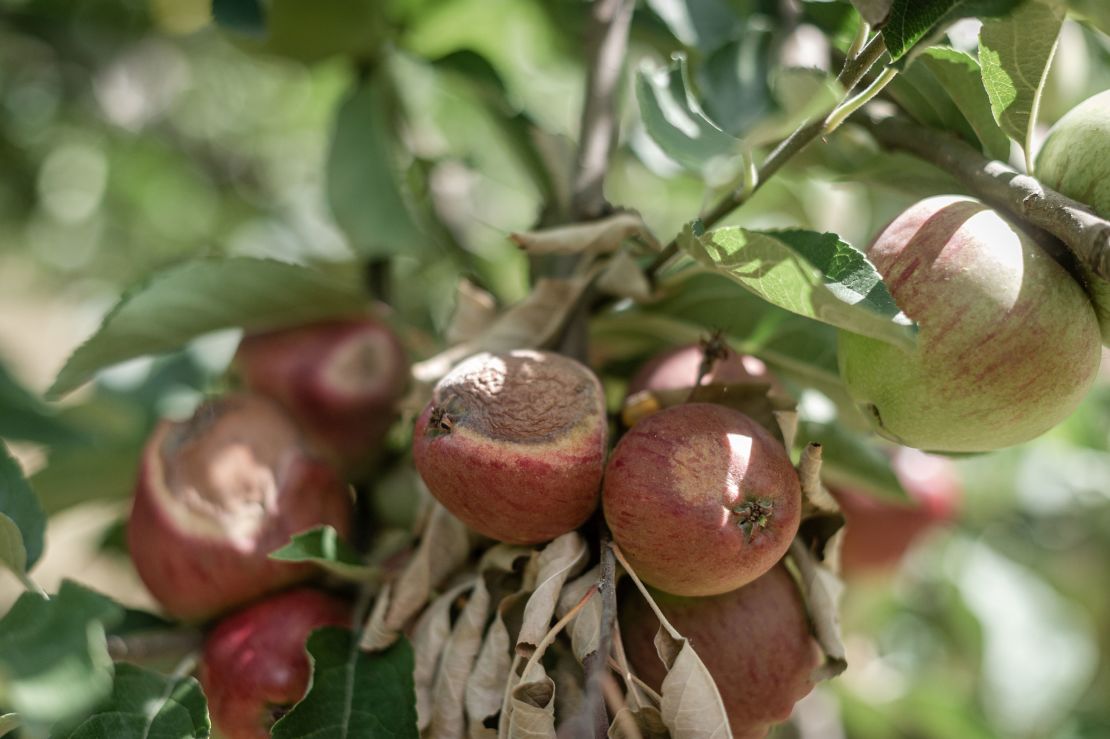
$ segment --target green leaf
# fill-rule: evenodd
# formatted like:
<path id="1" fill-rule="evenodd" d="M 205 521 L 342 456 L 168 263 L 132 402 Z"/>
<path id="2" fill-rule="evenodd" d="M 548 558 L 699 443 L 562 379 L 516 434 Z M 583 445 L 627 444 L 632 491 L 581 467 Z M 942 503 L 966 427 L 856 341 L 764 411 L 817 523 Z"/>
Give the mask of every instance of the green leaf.
<path id="1" fill-rule="evenodd" d="M 941 32 L 951 23 L 965 17 L 995 17 L 1004 15 L 1022 0 L 893 0 L 890 12 L 882 28 L 882 35 L 893 62 L 901 60 L 922 40 Z"/>
<path id="2" fill-rule="evenodd" d="M 667 155 L 681 165 L 718 183 L 726 182 L 740 173 L 747 160 L 743 142 L 725 132 L 708 118 L 690 92 L 685 58 L 677 55 L 672 64 L 665 68 L 655 70 L 643 65 L 637 72 L 636 93 L 642 119 L 647 133 Z"/>
<path id="3" fill-rule="evenodd" d="M 1077 19 L 1106 35 L 1110 35 L 1110 5 L 1104 0 L 1068 0 L 1067 5 Z"/>
<path id="4" fill-rule="evenodd" d="M 380 572 L 375 568 L 364 564 L 360 555 L 342 539 L 333 527 L 325 525 L 294 535 L 289 544 L 269 554 L 270 559 L 294 562 L 311 562 L 342 578 L 354 581 L 366 581 L 376 579 Z"/>
<path id="5" fill-rule="evenodd" d="M 274 725 L 272 732 L 273 739 L 298 739 L 309 736 L 319 739 L 362 737 L 368 738 L 418 738 L 413 675 L 414 663 L 412 648 L 404 638 L 383 652 L 367 653 L 359 650 L 357 638 L 347 629 L 327 627 L 313 632 L 308 639 L 307 648 L 313 664 L 312 682 L 304 699 Z"/>
<path id="6" fill-rule="evenodd" d="M 258 0 L 212 0 L 212 14 L 215 21 L 221 26 L 241 34 L 257 37 L 263 37 L 266 32 L 266 17 L 263 8 Z"/>
<path id="7" fill-rule="evenodd" d="M 971 54 L 947 47 L 926 48 L 912 69 L 922 68 L 932 74 L 941 85 L 972 129 L 977 139 L 969 142 L 981 146 L 985 154 L 992 158 L 1005 161 L 1009 158 L 1009 139 L 999 126 L 994 116 L 990 100 L 983 85 L 979 63 Z"/>
<path id="8" fill-rule="evenodd" d="M 51 515 L 88 500 L 124 500 L 134 493 L 135 473 L 143 450 L 142 440 L 100 442 L 88 447 L 77 447 L 52 455 L 45 467 L 34 474 L 28 481 L 37 495 L 46 514 Z"/>
<path id="9" fill-rule="evenodd" d="M 736 30 L 737 37 L 706 56 L 697 67 L 696 81 L 706 113 L 727 134 L 745 138 L 748 131 L 774 109 L 774 100 L 771 83 L 775 71 L 778 51 L 773 24 L 764 16 L 752 16 L 745 22 L 743 28 Z"/>
<path id="10" fill-rule="evenodd" d="M 53 412 L 34 395 L 21 386 L 10 374 L 3 365 L 0 365 L 0 437 L 10 439 L 34 442 L 53 446 L 72 443 L 84 439 L 83 435 L 57 418 Z"/>
<path id="11" fill-rule="evenodd" d="M 37 498 L 24 477 L 18 463 L 9 453 L 4 444 L 0 441 L 0 562 L 21 577 L 37 562 L 42 553 L 45 524 L 45 517 Z"/>
<path id="12" fill-rule="evenodd" d="M 916 327 L 900 311 L 875 268 L 864 254 L 832 234 L 799 230 L 755 231 L 736 226 L 714 230 L 696 238 L 688 227 L 679 240 L 680 245 L 701 263 L 723 274 L 769 302 L 794 313 L 872 337 L 909 350 L 915 346 Z"/>
<path id="13" fill-rule="evenodd" d="M 122 620 L 123 610 L 108 598 L 65 580 L 58 594 L 48 601 L 36 593 L 24 593 L 0 622 L 0 704 L 13 708 L 29 723 L 54 723 L 82 715 L 106 697 L 111 692 L 113 665 L 107 650 L 105 629 Z"/>
<path id="14" fill-rule="evenodd" d="M 197 680 L 191 677 L 166 676 L 120 661 L 115 666 L 115 675 L 111 697 L 101 705 L 73 731 L 58 735 L 58 739 L 182 739 L 186 737 L 204 739 L 210 736 L 211 729 L 205 697 Z"/>
<path id="15" fill-rule="evenodd" d="M 0 737 L 6 736 L 21 726 L 22 720 L 18 714 L 10 713 L 0 715 Z"/>
<path id="16" fill-rule="evenodd" d="M 71 355 L 46 395 L 56 399 L 81 385 L 101 369 L 132 358 L 170 351 L 201 335 L 221 329 L 239 326 L 252 331 L 311 321 L 364 310 L 366 300 L 356 274 L 326 274 L 310 268 L 272 260 L 240 257 L 190 261 L 160 272 L 125 293 L 103 321 L 98 331 Z"/>
<path id="17" fill-rule="evenodd" d="M 700 49 L 703 53 L 708 53 L 729 41 L 740 19 L 736 13 L 725 0 L 702 0 L 698 3 L 687 0 L 647 0 L 647 5 L 664 23 L 683 45 Z"/>
<path id="18" fill-rule="evenodd" d="M 839 422 L 823 423 L 802 419 L 799 424 L 797 439 L 799 443 L 819 442 L 822 446 L 822 477 L 833 486 L 865 490 L 880 498 L 893 501 L 907 501 L 908 497 L 892 468 L 889 458 L 862 436 L 847 429 Z"/>
<path id="19" fill-rule="evenodd" d="M 356 253 L 369 258 L 386 257 L 396 254 L 427 250 L 429 238 L 414 221 L 404 195 L 397 155 L 398 144 L 391 114 L 395 107 L 388 80 L 382 69 L 361 83 L 340 105 L 327 162 L 327 195 L 329 204 L 337 222 L 347 235 Z"/>
<path id="20" fill-rule="evenodd" d="M 1055 0 L 1025 0 L 1009 17 L 985 21 L 980 32 L 979 58 L 982 66 L 982 81 L 990 100 L 993 113 L 1000 127 L 1025 150 L 1027 168 L 1031 173 L 1033 159 L 1032 138 L 1042 91 L 1056 47 L 1065 14 L 1064 8 Z"/>

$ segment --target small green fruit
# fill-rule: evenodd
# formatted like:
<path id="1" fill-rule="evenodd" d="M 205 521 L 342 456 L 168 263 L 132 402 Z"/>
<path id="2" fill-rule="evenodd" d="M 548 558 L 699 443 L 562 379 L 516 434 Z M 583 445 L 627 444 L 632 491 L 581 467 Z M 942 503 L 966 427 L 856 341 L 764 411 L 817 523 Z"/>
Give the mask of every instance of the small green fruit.
<path id="1" fill-rule="evenodd" d="M 1104 91 L 1081 103 L 1061 118 L 1050 131 L 1037 158 L 1035 175 L 1045 184 L 1063 194 L 1088 205 L 1102 218 L 1110 219 L 1110 91 Z M 1100 278 L 1085 266 L 1081 264 L 1087 290 L 1094 305 L 1100 325 L 1103 344 L 1110 346 L 1110 283 Z"/>
<path id="2" fill-rule="evenodd" d="M 1069 416 L 1093 383 L 1100 360 L 1099 332 L 1094 310 L 1079 284 L 1032 240 L 984 204 L 966 197 L 940 196 L 920 201 L 897 217 L 878 237 L 867 253 L 883 277 L 898 306 L 920 326 L 916 350 L 908 351 L 884 342 L 849 332 L 839 334 L 839 371 L 853 397 L 876 424 L 879 433 L 902 444 L 926 450 L 962 452 L 988 451 L 1033 439 Z"/>

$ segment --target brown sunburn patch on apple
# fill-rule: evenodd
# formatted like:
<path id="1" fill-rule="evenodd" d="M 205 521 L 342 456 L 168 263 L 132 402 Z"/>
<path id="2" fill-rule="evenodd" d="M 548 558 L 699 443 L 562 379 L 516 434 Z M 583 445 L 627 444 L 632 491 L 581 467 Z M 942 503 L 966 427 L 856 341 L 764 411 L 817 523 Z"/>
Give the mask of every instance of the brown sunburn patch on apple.
<path id="1" fill-rule="evenodd" d="M 598 382 L 586 369 L 573 360 L 542 352 L 516 351 L 501 355 L 482 354 L 468 360 L 451 372 L 437 387 L 434 408 L 428 427 L 431 434 L 453 433 L 464 427 L 479 436 L 519 444 L 542 444 L 570 436 L 580 427 L 590 427 L 603 410 Z"/>
<path id="2" fill-rule="evenodd" d="M 295 428 L 276 408 L 266 401 L 233 396 L 202 405 L 191 419 L 180 423 L 164 423 L 156 430 L 148 455 L 149 467 L 145 482 L 150 485 L 154 496 L 178 511 L 173 517 L 176 527 L 191 533 L 242 540 L 250 539 L 261 527 L 269 511 L 276 507 L 282 475 L 299 452 L 301 440 Z"/>
<path id="3" fill-rule="evenodd" d="M 386 333 L 376 328 L 372 330 L 364 330 L 349 336 L 330 353 L 321 371 L 323 384 L 337 393 L 350 397 L 372 396 L 379 393 L 388 393 L 391 379 L 389 361 L 398 351 Z"/>

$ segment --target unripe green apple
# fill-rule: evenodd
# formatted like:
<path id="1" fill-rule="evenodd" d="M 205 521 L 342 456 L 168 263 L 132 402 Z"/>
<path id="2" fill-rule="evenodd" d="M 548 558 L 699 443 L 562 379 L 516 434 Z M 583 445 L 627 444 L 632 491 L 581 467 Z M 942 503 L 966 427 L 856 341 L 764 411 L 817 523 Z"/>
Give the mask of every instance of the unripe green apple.
<path id="1" fill-rule="evenodd" d="M 923 200 L 901 213 L 879 236 L 867 251 L 900 308 L 920 326 L 916 348 L 912 351 L 843 330 L 839 336 L 840 373 L 850 393 L 881 434 L 904 445 L 932 451 L 975 452 L 1006 447 L 1035 438 L 1070 415 L 1095 380 L 1101 354 L 1097 319 L 1085 292 L 1068 273 L 1026 235 L 980 201 L 960 196 L 939 196 Z"/>
<path id="2" fill-rule="evenodd" d="M 689 642 L 717 684 L 735 739 L 763 739 L 772 725 L 787 720 L 795 703 L 809 693 L 813 686 L 812 673 L 822 662 L 821 650 L 812 636 L 805 605 L 795 582 L 783 564 L 779 564 L 743 588 L 710 597 L 692 598 L 652 593 L 664 616 Z M 632 671 L 654 689 L 659 690 L 666 674 L 653 642 L 659 623 L 640 593 L 633 588 L 622 588 L 618 611 L 622 639 Z"/>
<path id="3" fill-rule="evenodd" d="M 332 467 L 310 452 L 292 420 L 272 401 L 258 396 L 231 395 L 204 404 L 186 422 L 160 424 L 146 444 L 127 532 L 131 558 L 144 583 L 168 614 L 186 620 L 201 620 L 313 575 L 317 571 L 308 564 L 270 560 L 269 554 L 287 543 L 293 535 L 326 523 L 346 536 L 354 514 L 351 492 Z"/>
<path id="4" fill-rule="evenodd" d="M 686 403 L 663 409 L 639 421 L 619 442 L 606 468 L 603 495 L 604 514 L 614 538 L 643 582 L 675 595 L 700 596 L 724 593 L 751 582 L 771 568 L 785 553 L 799 526 L 801 501 L 800 481 L 782 444 L 751 418 L 732 408 L 710 403 Z"/>
<path id="5" fill-rule="evenodd" d="M 583 524 L 597 507 L 607 445 L 608 426 L 601 383 L 589 369 L 571 358 L 545 351 L 516 350 L 499 354 L 480 353 L 461 363 L 437 384 L 432 399 L 417 420 L 413 440 L 414 463 L 430 492 L 450 511 L 471 528 L 494 539 L 515 544 L 534 544 L 550 540 Z"/>
<path id="6" fill-rule="evenodd" d="M 309 685 L 310 665 L 304 645 L 311 632 L 325 626 L 350 626 L 351 605 L 333 596 L 310 589 L 297 589 L 268 597 L 220 621 L 206 638 L 199 668 L 199 678 L 207 699 L 213 724 L 228 739 L 266 739 L 275 721 L 303 697 Z"/>
<path id="7" fill-rule="evenodd" d="M 244 336 L 233 361 L 233 367 L 249 390 L 273 398 L 286 409 L 317 449 L 347 472 L 358 475 L 378 456 L 382 441 L 396 417 L 395 407 L 407 385 L 409 364 L 404 349 L 395 333 L 384 323 L 368 316 L 325 321 Z"/>
<path id="8" fill-rule="evenodd" d="M 1040 181 L 1061 193 L 1089 206 L 1103 219 L 1110 219 L 1110 90 L 1098 94 L 1081 103 L 1057 121 L 1050 131 L 1036 160 L 1035 174 Z M 1103 344 L 1110 346 L 1110 282 L 1102 279 L 1081 263 L 1084 279 L 1099 320 Z"/>

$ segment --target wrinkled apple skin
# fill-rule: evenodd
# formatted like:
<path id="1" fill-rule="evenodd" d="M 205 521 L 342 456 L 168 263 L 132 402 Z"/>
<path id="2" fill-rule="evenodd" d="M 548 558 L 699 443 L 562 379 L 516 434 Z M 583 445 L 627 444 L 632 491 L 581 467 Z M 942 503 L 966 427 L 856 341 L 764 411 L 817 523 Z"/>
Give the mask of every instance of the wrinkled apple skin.
<path id="1" fill-rule="evenodd" d="M 705 352 L 701 344 L 688 344 L 668 350 L 652 358 L 640 368 L 630 381 L 627 392 L 629 396 L 645 390 L 660 391 L 693 388 L 696 384 Z M 773 377 L 763 362 L 755 357 L 734 352 L 730 350 L 726 356 L 714 362 L 710 370 L 703 378 L 701 384 L 732 384 L 755 381 L 772 382 Z"/>
<path id="2" fill-rule="evenodd" d="M 881 233 L 867 252 L 902 310 L 920 326 L 916 349 L 910 352 L 878 340 L 845 331 L 840 332 L 838 354 L 841 375 L 854 399 L 883 435 L 906 446 L 933 451 L 974 452 L 1002 448 L 1035 438 L 1070 415 L 1093 383 L 1101 357 L 1097 322 L 1089 301 L 1079 284 L 1035 243 L 983 203 L 965 197 L 941 196 L 923 200 L 903 212 Z"/>
<path id="3" fill-rule="evenodd" d="M 145 447 L 127 533 L 130 552 L 139 576 L 169 615 L 192 622 L 201 620 L 313 575 L 316 570 L 308 565 L 270 560 L 267 555 L 289 542 L 290 536 L 325 523 L 348 535 L 353 514 L 350 490 L 329 465 L 309 453 L 293 422 L 272 401 L 254 396 L 232 395 L 201 405 L 192 419 L 181 423 L 163 422 L 155 430 Z"/>
<path id="4" fill-rule="evenodd" d="M 813 686 L 812 673 L 822 662 L 821 650 L 811 635 L 805 605 L 794 581 L 781 563 L 754 581 L 737 590 L 709 597 L 687 598 L 652 592 L 665 617 L 690 643 L 714 679 L 728 715 L 733 736 L 744 739 L 760 739 L 766 736 L 772 725 L 787 720 L 795 703 L 809 693 Z M 666 673 L 653 644 L 659 622 L 639 592 L 630 587 L 622 589 L 618 612 L 622 639 L 632 671 L 658 692 Z"/>
<path id="5" fill-rule="evenodd" d="M 254 392 L 273 398 L 288 411 L 318 448 L 347 470 L 359 470 L 376 457 L 380 445 L 395 418 L 395 406 L 407 386 L 409 365 L 404 349 L 393 330 L 371 316 L 323 322 L 246 336 L 242 341 L 233 362 L 245 385 Z"/>
<path id="6" fill-rule="evenodd" d="M 887 571 L 896 566 L 913 543 L 929 530 L 954 518 L 962 498 L 962 486 L 954 464 L 946 458 L 903 447 L 894 452 L 891 466 L 910 499 L 903 504 L 879 499 L 862 491 L 839 488 L 829 488 L 846 520 L 841 549 L 841 568 L 845 575 L 852 576 Z"/>
<path id="7" fill-rule="evenodd" d="M 688 403 L 666 408 L 642 420 L 620 440 L 607 465 L 603 491 L 604 515 L 616 541 L 642 581 L 674 595 L 713 595 L 734 590 L 764 574 L 784 555 L 798 528 L 801 508 L 800 481 L 784 448 L 773 436 L 745 414 L 727 407 L 708 403 Z M 766 525 L 742 525 L 744 518 L 737 510 L 757 502 L 768 506 Z"/>
<path id="8" fill-rule="evenodd" d="M 228 739 L 264 739 L 270 736 L 270 730 L 275 720 L 306 693 L 310 677 L 310 666 L 305 647 L 306 640 L 313 630 L 326 626 L 350 627 L 351 608 L 345 601 L 315 590 L 297 589 L 268 597 L 222 620 L 206 638 L 199 670 L 199 679 L 206 695 L 213 724 Z"/>
<path id="9" fill-rule="evenodd" d="M 413 445 L 414 463 L 429 490 L 445 507 L 475 531 L 506 543 L 528 545 L 553 539 L 582 525 L 597 507 L 607 445 L 608 427 L 601 384 L 589 369 L 571 358 L 544 351 L 519 350 L 501 354 L 478 354 L 457 366 L 437 384 L 432 399 L 416 421 Z"/>
<path id="10" fill-rule="evenodd" d="M 1035 176 L 1050 188 L 1091 207 L 1101 218 L 1110 219 L 1110 91 L 1104 91 L 1085 100 L 1059 119 L 1049 132 L 1036 159 Z M 1087 289 L 1098 316 L 1103 344 L 1110 346 L 1110 283 L 1098 277 L 1087 267 L 1080 263 Z"/>

